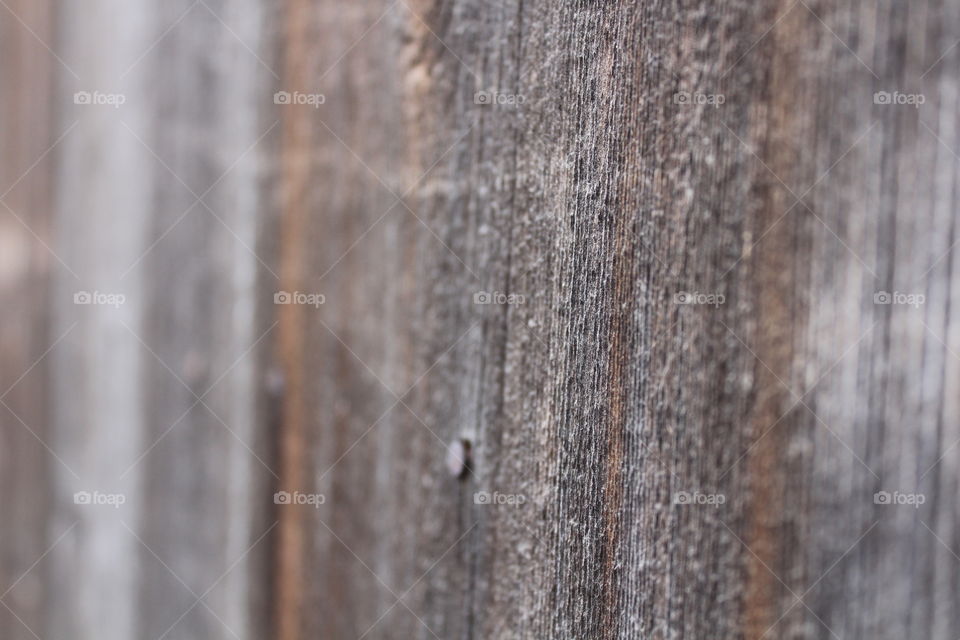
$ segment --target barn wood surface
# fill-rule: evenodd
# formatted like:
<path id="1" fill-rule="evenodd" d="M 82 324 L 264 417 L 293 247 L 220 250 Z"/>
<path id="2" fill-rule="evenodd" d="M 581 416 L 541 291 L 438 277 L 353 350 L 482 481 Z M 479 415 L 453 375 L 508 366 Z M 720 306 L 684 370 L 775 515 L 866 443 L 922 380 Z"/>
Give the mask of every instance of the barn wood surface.
<path id="1" fill-rule="evenodd" d="M 0 157 L 0 354 L 0 507 L 0 635 L 4 638 L 281 638 L 958 638 L 959 539 L 956 515 L 960 329 L 954 320 L 959 8 L 938 0 L 920 4 L 787 1 L 712 3 L 382 0 L 372 2 L 220 0 L 93 6 L 16 0 L 1 9 Z M 86 490 L 126 496 L 118 510 L 87 508 L 73 498 Z M 75 103 L 81 91 L 122 93 L 120 108 Z M 77 292 L 123 293 L 123 305 L 77 305 Z M 311 498 L 310 505 L 283 505 L 279 492 Z"/>

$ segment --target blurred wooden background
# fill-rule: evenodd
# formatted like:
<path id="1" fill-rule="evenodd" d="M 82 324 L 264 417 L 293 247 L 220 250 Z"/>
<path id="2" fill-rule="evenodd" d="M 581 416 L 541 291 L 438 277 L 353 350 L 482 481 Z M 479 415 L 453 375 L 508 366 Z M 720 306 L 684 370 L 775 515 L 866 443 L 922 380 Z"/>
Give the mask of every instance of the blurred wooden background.
<path id="1" fill-rule="evenodd" d="M 960 5 L 931 1 L 610 2 L 385 0 L 172 0 L 164 2 L 2 0 L 0 21 L 0 638 L 14 640 L 480 638 L 960 638 L 960 527 L 958 512 L 960 329 L 955 310 Z M 277 504 L 277 491 L 320 504 Z"/>

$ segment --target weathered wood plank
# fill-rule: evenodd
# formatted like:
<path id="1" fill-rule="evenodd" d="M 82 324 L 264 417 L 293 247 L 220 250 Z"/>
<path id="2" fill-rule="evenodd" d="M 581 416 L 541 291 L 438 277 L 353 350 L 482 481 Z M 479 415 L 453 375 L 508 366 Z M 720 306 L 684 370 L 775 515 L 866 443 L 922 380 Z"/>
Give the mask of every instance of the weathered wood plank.
<path id="1" fill-rule="evenodd" d="M 58 464 L 46 449 L 50 436 L 49 360 L 44 357 L 53 344 L 46 305 L 50 295 L 52 273 L 61 268 L 49 247 L 52 243 L 50 190 L 54 158 L 47 152 L 60 133 L 54 129 L 50 98 L 53 89 L 55 61 L 47 55 L 37 38 L 50 39 L 52 30 L 51 4 L 44 2 L 10 2 L 0 16 L 0 112 L 0 120 L 5 124 L 0 131 L 0 301 L 0 501 L 0 604 L 0 636 L 14 640 L 32 639 L 32 630 L 41 628 L 44 616 L 43 567 L 35 564 L 55 538 L 48 537 L 49 492 L 51 467 Z M 15 16 L 34 29 L 33 36 Z"/>
<path id="2" fill-rule="evenodd" d="M 265 31 L 261 3 L 176 2 L 150 8 L 105 2 L 60 8 L 63 58 L 74 63 L 78 77 L 60 97 L 62 119 L 79 118 L 81 123 L 62 144 L 58 182 L 57 242 L 79 277 L 59 276 L 55 302 L 57 330 L 76 321 L 76 333 L 54 357 L 54 444 L 80 478 L 55 470 L 56 508 L 51 529 L 78 522 L 70 536 L 51 553 L 56 568 L 48 574 L 48 637 L 130 638 L 135 637 L 264 637 L 269 623 L 267 590 L 273 456 L 264 404 L 265 357 L 272 321 L 266 313 L 274 288 L 269 266 L 258 257 L 262 216 L 265 139 L 272 130 L 269 68 L 255 55 Z M 127 301 L 116 308 L 104 305 L 74 306 L 71 293 L 77 289 L 123 294 Z M 72 504 L 73 491 L 121 493 L 126 501 L 120 509 Z M 69 104 L 74 89 L 123 96 L 120 107 Z"/>
<path id="3" fill-rule="evenodd" d="M 705 2 L 504 2 L 179 0 L 152 6 L 99 1 L 82 5 L 12 2 L 0 16 L 3 121 L 24 124 L 1 132 L 0 185 L 11 183 L 66 130 L 55 149 L 3 198 L 23 221 L 0 209 L 3 385 L 0 509 L 17 525 L 0 529 L 0 579 L 12 584 L 53 544 L 47 556 L 0 601 L 0 636 L 16 638 L 502 638 L 956 638 L 960 540 L 956 519 L 958 329 L 950 304 L 955 292 L 959 8 L 944 3 Z M 76 490 L 124 495 L 121 508 L 74 504 Z M 73 104 L 76 90 L 123 96 L 122 106 Z M 78 291 L 125 295 L 123 305 L 74 303 Z M 272 504 L 274 490 L 320 505 Z M 470 467 L 458 476 L 455 452 L 466 442 Z M 18 376 L 64 335 L 27 377 Z"/>
<path id="4" fill-rule="evenodd" d="M 166 4 L 159 24 L 170 24 L 186 11 L 186 16 L 145 61 L 152 66 L 154 110 L 144 138 L 163 164 L 153 166 L 159 180 L 148 237 L 160 240 L 140 266 L 145 281 L 144 341 L 156 355 L 145 375 L 148 441 L 159 443 L 144 459 L 145 501 L 152 506 L 141 523 L 144 541 L 168 566 L 153 563 L 141 589 L 141 636 L 158 637 L 203 595 L 203 604 L 193 607 L 170 631 L 171 637 L 266 637 L 269 620 L 265 582 L 273 529 L 271 494 L 276 473 L 264 405 L 266 359 L 274 322 L 260 309 L 269 308 L 276 277 L 259 241 L 267 199 L 263 187 L 266 151 L 277 121 L 271 113 L 272 65 L 264 60 L 264 4 L 254 1 Z M 165 578 L 168 569 L 190 588 Z"/>
<path id="5" fill-rule="evenodd" d="M 935 104 L 948 114 L 956 94 L 949 69 L 952 9 L 775 3 L 750 5 L 507 3 L 487 7 L 414 1 L 343 10 L 304 2 L 288 13 L 288 82 L 304 90 L 318 83 L 328 102 L 285 117 L 289 286 L 328 294 L 322 309 L 288 309 L 286 364 L 299 389 L 288 401 L 292 488 L 302 482 L 330 498 L 322 508 L 289 517 L 290 540 L 299 540 L 280 577 L 300 605 L 279 609 L 284 639 L 306 634 L 443 637 L 726 637 L 858 635 L 951 637 L 954 622 L 945 608 L 956 567 L 933 562 L 945 553 L 923 523 L 951 538 L 950 519 L 874 506 L 874 492 L 917 485 L 921 458 L 931 464 L 950 447 L 945 409 L 952 355 L 899 306 L 874 305 L 873 292 L 895 289 L 906 271 L 921 281 L 942 339 L 948 341 L 949 249 L 952 243 L 954 158 L 931 134 L 904 150 L 905 135 L 927 134 L 920 122 Z M 473 441 L 474 471 L 462 482 L 444 476 L 445 445 L 463 436 Z M 923 109 L 873 104 L 876 90 L 924 91 L 929 97 Z M 474 505 L 476 490 L 526 496 L 520 508 Z M 472 294 L 482 290 L 524 295 L 524 305 L 473 305 Z M 672 504 L 678 492 L 724 497 L 720 508 Z M 725 297 L 719 306 L 674 304 L 681 290 Z M 914 175 L 936 176 L 935 188 L 908 187 Z M 473 94 L 492 89 L 504 97 L 478 106 Z M 950 149 L 954 119 L 938 116 Z M 379 217 L 401 192 L 405 205 Z M 916 211 L 932 211 L 930 223 L 917 223 Z M 415 584 L 400 606 L 394 597 Z"/>

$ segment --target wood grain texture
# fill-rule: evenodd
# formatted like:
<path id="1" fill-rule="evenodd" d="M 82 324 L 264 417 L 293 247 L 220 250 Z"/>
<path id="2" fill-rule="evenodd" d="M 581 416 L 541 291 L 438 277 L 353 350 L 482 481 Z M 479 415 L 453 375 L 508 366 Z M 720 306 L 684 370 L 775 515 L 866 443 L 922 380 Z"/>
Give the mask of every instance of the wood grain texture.
<path id="1" fill-rule="evenodd" d="M 300 188 L 297 285 L 329 294 L 322 310 L 300 309 L 294 332 L 307 355 L 293 362 L 303 387 L 296 409 L 305 472 L 297 476 L 331 499 L 297 523 L 305 563 L 297 570 L 302 605 L 290 628 L 337 637 L 952 637 L 952 508 L 931 503 L 941 490 L 918 490 L 923 468 L 947 451 L 954 118 L 949 8 L 730 3 L 384 3 L 335 11 L 325 3 L 301 3 L 290 35 L 291 82 L 311 87 L 305 44 L 318 59 L 313 80 L 329 99 L 318 111 L 289 116 L 291 136 L 283 152 L 301 172 L 311 165 L 303 146 L 317 150 L 311 196 Z M 473 473 L 460 482 L 443 475 L 446 444 L 467 437 L 473 444 Z M 929 491 L 925 511 L 874 504 L 873 493 Z M 874 304 L 876 291 L 913 291 L 928 296 L 922 309 Z M 924 92 L 923 108 L 874 104 L 874 91 Z M 523 507 L 474 505 L 477 490 L 526 496 Z M 722 494 L 721 508 L 673 504 L 676 493 Z M 521 305 L 473 305 L 477 290 L 525 296 Z M 723 295 L 720 306 L 673 304 L 678 291 Z M 475 105 L 478 90 L 504 93 L 505 104 Z M 924 174 L 937 188 L 907 186 Z"/>
<path id="2" fill-rule="evenodd" d="M 347 3 L 330 0 L 192 0 L 147 4 L 99 0 L 89 3 L 10 2 L 0 14 L 1 186 L 41 160 L 1 201 L 0 272 L 1 318 L 0 579 L 1 638 L 268 638 L 694 638 L 960 638 L 957 500 L 960 329 L 955 316 L 960 8 L 940 0 L 920 4 L 768 0 L 761 3 L 393 0 Z M 122 508 L 77 505 L 76 491 L 122 493 Z M 120 93 L 121 107 L 73 104 L 76 91 Z M 74 304 L 79 291 L 124 294 L 120 306 Z M 276 504 L 274 491 L 318 504 Z"/>

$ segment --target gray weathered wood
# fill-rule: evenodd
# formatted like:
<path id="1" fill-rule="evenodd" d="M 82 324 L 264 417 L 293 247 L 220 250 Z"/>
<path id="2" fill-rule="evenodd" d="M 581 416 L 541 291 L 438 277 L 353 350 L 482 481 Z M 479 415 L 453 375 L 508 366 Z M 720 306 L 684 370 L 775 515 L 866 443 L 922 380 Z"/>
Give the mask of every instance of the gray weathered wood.
<path id="1" fill-rule="evenodd" d="M 55 94 L 62 121 L 81 120 L 61 144 L 57 199 L 57 249 L 76 274 L 58 272 L 54 303 L 57 331 L 76 323 L 75 331 L 54 354 L 54 447 L 77 474 L 54 468 L 56 501 L 50 532 L 77 525 L 51 552 L 45 637 L 264 637 L 269 622 L 264 584 L 270 550 L 272 461 L 262 408 L 264 342 L 273 321 L 263 313 L 262 267 L 256 255 L 261 214 L 262 137 L 270 130 L 269 72 L 246 47 L 257 46 L 263 29 L 259 3 L 176 3 L 118 8 L 107 2 L 60 8 L 61 54 L 77 75 Z M 74 491 L 122 492 L 127 502 L 117 510 L 73 504 Z M 74 306 L 72 294 L 79 289 L 125 295 L 122 306 Z M 74 90 L 122 94 L 126 101 L 119 107 L 71 104 Z"/>
<path id="2" fill-rule="evenodd" d="M 4 298 L 0 392 L 17 382 L 2 406 L 0 578 L 18 585 L 0 600 L 0 636 L 16 638 L 432 638 L 958 638 L 959 539 L 957 521 L 959 326 L 954 319 L 960 8 L 945 2 L 616 2 L 380 0 L 375 2 L 212 0 L 131 5 L 100 0 L 91 4 L 13 2 L 3 17 L 1 184 L 13 182 L 62 133 L 75 126 L 5 200 L 32 230 L 0 214 L 0 289 Z M 118 510 L 73 504 L 77 490 L 121 491 L 129 500 Z M 122 108 L 73 105 L 78 90 L 124 93 Z M 74 305 L 78 290 L 124 293 L 122 307 Z M 469 442 L 469 470 L 457 478 L 446 469 L 452 443 Z M 274 491 L 323 495 L 317 507 L 273 504 Z M 319 306 L 273 303 L 279 292 L 323 295 Z M 325 97 L 321 104 L 274 104 L 274 92 Z M 878 292 L 925 296 L 922 304 L 882 304 Z M 923 499 L 919 507 L 875 503 L 886 495 Z M 718 303 L 679 304 L 683 291 Z M 17 377 L 66 333 L 28 376 Z"/>
<path id="3" fill-rule="evenodd" d="M 301 587 L 301 606 L 284 609 L 285 639 L 304 634 L 439 637 L 821 637 L 827 636 L 954 637 L 955 560 L 926 527 L 948 544 L 954 540 L 949 493 L 919 481 L 924 469 L 948 452 L 935 473 L 950 479 L 949 350 L 948 293 L 953 235 L 955 53 L 949 35 L 957 15 L 941 3 L 927 8 L 778 3 L 760 5 L 503 3 L 488 7 L 414 2 L 337 12 L 326 3 L 294 3 L 285 39 L 291 84 L 305 90 L 318 82 L 329 100 L 318 112 L 290 112 L 284 152 L 296 205 L 287 208 L 289 287 L 324 291 L 329 301 L 320 311 L 294 309 L 286 331 L 298 395 L 288 399 L 298 472 L 331 498 L 322 509 L 290 518 L 299 547 L 285 574 Z M 474 473 L 464 482 L 443 476 L 444 445 L 460 436 L 474 441 Z M 920 511 L 874 505 L 873 493 L 924 491 L 930 500 Z M 919 310 L 873 304 L 875 291 L 925 292 L 929 302 Z M 524 494 L 530 502 L 521 508 L 474 506 L 471 495 L 482 490 Z M 926 94 L 922 109 L 873 104 L 878 90 Z M 672 505 L 677 491 L 723 494 L 727 502 L 719 508 Z M 523 294 L 523 306 L 474 306 L 477 290 Z M 473 104 L 479 89 L 525 96 L 522 106 Z M 720 307 L 672 304 L 679 291 L 723 294 Z M 724 97 L 723 105 L 677 104 L 677 92 Z M 379 219 L 400 192 L 405 202 Z M 404 605 L 390 606 L 411 585 Z"/>

